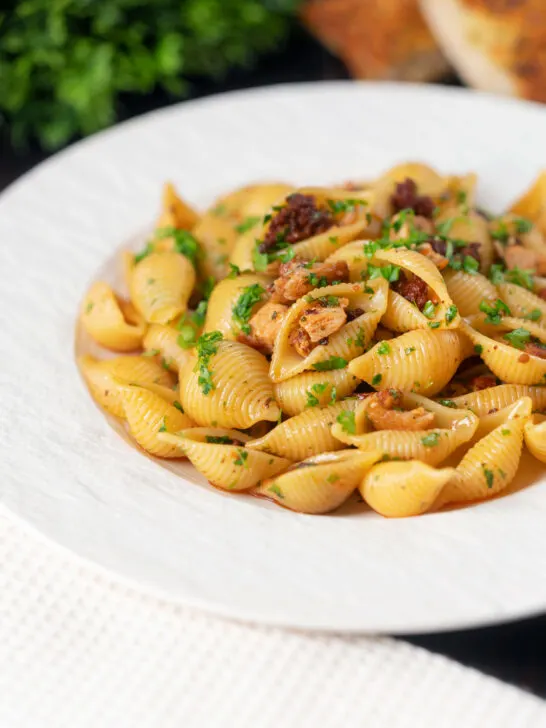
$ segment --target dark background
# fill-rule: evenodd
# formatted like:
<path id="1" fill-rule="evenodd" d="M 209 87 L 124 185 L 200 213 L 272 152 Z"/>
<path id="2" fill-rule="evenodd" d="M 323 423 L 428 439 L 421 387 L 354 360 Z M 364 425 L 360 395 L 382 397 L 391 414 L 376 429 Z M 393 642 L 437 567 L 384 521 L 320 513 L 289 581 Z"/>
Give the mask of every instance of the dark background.
<path id="1" fill-rule="evenodd" d="M 440 653 L 540 695 L 546 698 L 546 616 L 497 627 L 405 638 L 416 645 Z M 231 74 L 221 83 L 199 80 L 193 81 L 191 99 L 224 91 L 280 83 L 340 79 L 349 77 L 343 65 L 326 51 L 300 28 L 295 27 L 283 52 L 264 59 L 251 71 L 238 71 Z M 43 160 L 47 155 L 34 146 L 23 152 L 14 150 L 4 137 L 0 141 L 0 191 L 22 174 Z M 129 96 L 122 99 L 119 116 L 122 120 L 168 104 L 170 99 L 160 92 L 143 97 Z M 460 85 L 457 78 L 445 78 L 444 83 Z"/>

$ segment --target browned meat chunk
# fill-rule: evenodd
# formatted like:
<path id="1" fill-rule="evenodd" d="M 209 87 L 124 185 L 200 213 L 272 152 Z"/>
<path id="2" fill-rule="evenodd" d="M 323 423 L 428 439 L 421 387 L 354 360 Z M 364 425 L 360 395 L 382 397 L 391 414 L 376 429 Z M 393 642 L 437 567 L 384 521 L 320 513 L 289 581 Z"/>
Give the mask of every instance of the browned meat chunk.
<path id="1" fill-rule="evenodd" d="M 431 197 L 418 195 L 417 185 L 413 179 L 407 178 L 404 182 L 398 183 L 391 198 L 391 202 L 396 213 L 403 209 L 411 209 L 418 215 L 427 218 L 431 218 L 433 214 L 435 206 L 434 202 Z"/>
<path id="2" fill-rule="evenodd" d="M 281 264 L 279 271 L 280 275 L 273 283 L 272 300 L 284 303 L 292 303 L 316 288 L 330 285 L 335 282 L 347 282 L 349 278 L 349 270 L 346 261 L 339 261 L 331 263 L 316 263 L 310 264 L 300 259 L 294 259 L 290 262 Z"/>
<path id="3" fill-rule="evenodd" d="M 260 252 L 264 253 L 274 249 L 280 241 L 292 244 L 327 231 L 336 223 L 329 210 L 317 206 L 315 197 L 311 195 L 304 195 L 300 193 L 294 193 L 286 198 L 286 203 L 273 216 L 263 241 L 259 247 Z"/>
<path id="4" fill-rule="evenodd" d="M 426 411 L 423 407 L 418 407 L 411 410 L 402 410 L 400 406 L 402 399 L 402 391 L 394 389 L 380 391 L 368 398 L 366 413 L 368 418 L 376 430 L 401 430 L 418 431 L 430 429 L 434 426 L 434 414 Z"/>
<path id="5" fill-rule="evenodd" d="M 538 357 L 542 359 L 546 359 L 546 345 L 542 344 L 538 342 L 530 342 L 525 345 L 525 352 L 532 356 Z"/>
<path id="6" fill-rule="evenodd" d="M 349 302 L 347 298 L 338 298 L 338 305 L 331 305 L 325 306 L 318 302 L 305 309 L 303 314 L 298 325 L 308 334 L 311 342 L 315 343 L 329 336 L 337 331 L 346 323 L 347 317 L 345 310 Z"/>
<path id="7" fill-rule="evenodd" d="M 535 294 L 544 300 L 546 300 L 546 288 L 542 288 L 535 291 Z"/>
<path id="8" fill-rule="evenodd" d="M 434 265 L 439 269 L 437 270 L 443 270 L 449 263 L 449 259 L 444 256 L 446 249 L 444 241 L 437 241 L 443 243 L 444 247 L 444 255 L 437 252 L 435 248 L 431 242 L 425 243 L 419 246 L 418 251 L 419 252 L 429 258 Z"/>
<path id="9" fill-rule="evenodd" d="M 312 351 L 314 347 L 307 332 L 298 327 L 292 330 L 289 335 L 289 342 L 300 356 L 305 357 Z"/>
<path id="10" fill-rule="evenodd" d="M 275 340 L 282 322 L 288 311 L 288 307 L 278 303 L 272 302 L 268 302 L 255 314 L 251 318 L 249 322 L 251 331 L 249 335 L 241 334 L 238 336 L 238 340 L 267 354 L 272 353 Z"/>
<path id="11" fill-rule="evenodd" d="M 475 259 L 479 263 L 481 263 L 480 244 L 475 242 L 470 242 L 465 247 L 458 249 L 458 253 L 464 260 L 464 257 L 469 256 Z"/>
<path id="12" fill-rule="evenodd" d="M 477 391 L 488 388 L 496 386 L 497 382 L 495 376 L 491 375 L 480 375 L 470 380 L 469 384 L 471 391 Z"/>
<path id="13" fill-rule="evenodd" d="M 501 249 L 508 270 L 516 267 L 527 270 L 535 270 L 537 266 L 537 253 L 533 250 L 524 247 L 520 245 L 511 245 Z"/>
<path id="14" fill-rule="evenodd" d="M 401 273 L 399 280 L 393 283 L 393 289 L 407 300 L 416 305 L 421 311 L 429 299 L 430 300 L 427 283 L 417 276 L 408 277 Z"/>

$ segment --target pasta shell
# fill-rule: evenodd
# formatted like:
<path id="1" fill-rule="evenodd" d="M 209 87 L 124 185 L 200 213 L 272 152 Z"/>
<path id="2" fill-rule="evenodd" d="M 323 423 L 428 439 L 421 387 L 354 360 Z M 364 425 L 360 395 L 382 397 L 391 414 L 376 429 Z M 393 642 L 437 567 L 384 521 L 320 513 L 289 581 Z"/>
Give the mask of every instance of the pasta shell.
<path id="1" fill-rule="evenodd" d="M 380 354 L 382 343 L 376 344 L 371 350 L 350 362 L 348 370 L 376 388 L 395 388 L 413 392 L 427 396 L 432 396 L 442 390 L 451 379 L 463 359 L 470 354 L 468 342 L 458 330 L 430 330 L 422 329 L 405 333 L 388 341 L 388 353 Z"/>
<path id="2" fill-rule="evenodd" d="M 460 320 L 458 312 L 450 310 L 453 305 L 442 276 L 434 264 L 425 256 L 415 251 L 401 247 L 376 251 L 373 258 L 374 265 L 390 264 L 398 266 L 423 280 L 434 294 L 438 300 L 433 317 L 427 318 L 417 307 L 394 291 L 390 290 L 387 307 L 382 319 L 383 325 L 394 331 L 403 332 L 417 328 L 428 328 L 430 324 L 435 322 L 442 328 L 457 328 Z"/>
<path id="3" fill-rule="evenodd" d="M 546 410 L 546 387 L 535 387 L 517 384 L 504 384 L 462 395 L 449 400 L 449 406 L 468 409 L 481 418 L 490 414 L 492 410 L 501 410 L 513 404 L 523 397 L 528 397 L 532 400 L 533 411 L 541 411 Z"/>
<path id="4" fill-rule="evenodd" d="M 175 446 L 158 438 L 162 430 L 173 432 L 193 426 L 192 420 L 184 413 L 155 391 L 136 385 L 119 385 L 118 390 L 130 433 L 137 443 L 149 453 L 158 457 L 167 458 L 180 457 L 180 450 Z"/>
<path id="5" fill-rule="evenodd" d="M 403 182 L 408 178 L 414 180 L 417 186 L 419 194 L 435 198 L 440 196 L 445 192 L 447 185 L 446 179 L 431 167 L 423 163 L 417 162 L 407 162 L 396 165 L 385 172 L 376 182 L 376 186 L 380 187 L 387 184 L 393 191 L 397 183 Z"/>
<path id="6" fill-rule="evenodd" d="M 365 243 L 360 239 L 342 246 L 326 258 L 327 263 L 341 261 L 346 262 L 349 268 L 349 278 L 351 282 L 360 282 L 364 277 L 371 259 L 365 253 Z"/>
<path id="7" fill-rule="evenodd" d="M 449 408 L 416 394 L 404 393 L 401 404 L 406 410 L 421 407 L 435 415 L 435 426 L 428 430 L 415 431 L 401 430 L 374 430 L 366 419 L 367 399 L 360 401 L 356 409 L 354 434 L 337 422 L 332 428 L 331 435 L 346 444 L 355 446 L 364 451 L 379 451 L 383 457 L 396 458 L 404 460 L 418 460 L 431 466 L 437 465 L 444 460 L 462 444 L 470 440 L 478 425 L 478 418 L 467 410 Z"/>
<path id="8" fill-rule="evenodd" d="M 494 258 L 494 250 L 492 241 L 490 236 L 488 222 L 482 216 L 475 212 L 470 212 L 463 216 L 458 208 L 451 208 L 443 211 L 436 220 L 437 224 L 450 220 L 449 236 L 460 241 L 477 244 L 480 258 L 480 273 L 487 274 Z"/>
<path id="9" fill-rule="evenodd" d="M 329 512 L 341 506 L 358 486 L 367 471 L 381 456 L 377 453 L 362 453 L 352 450 L 343 450 L 336 453 L 326 453 L 307 460 L 275 478 L 265 481 L 253 491 L 257 495 L 265 496 L 290 509 L 298 512 L 316 514 Z"/>
<path id="10" fill-rule="evenodd" d="M 170 388 L 172 388 L 174 381 L 170 373 L 163 368 L 153 359 L 140 356 L 122 356 L 102 361 L 97 360 L 90 356 L 83 356 L 78 359 L 79 369 L 85 381 L 94 400 L 109 413 L 119 417 L 123 417 L 123 407 L 118 387 L 118 381 L 135 382 L 144 386 L 155 384 Z"/>
<path id="11" fill-rule="evenodd" d="M 191 353 L 188 349 L 184 349 L 179 346 L 177 342 L 180 333 L 174 327 L 161 324 L 150 324 L 143 340 L 143 348 L 149 353 L 156 352 L 161 359 L 162 365 L 166 367 L 171 371 L 177 374 L 181 367 L 185 365 L 191 357 Z"/>
<path id="12" fill-rule="evenodd" d="M 192 264 L 185 256 L 172 252 L 152 253 L 139 262 L 135 267 L 132 274 L 129 287 L 132 301 L 139 312 L 151 323 L 167 324 L 186 310 L 187 303 L 195 284 L 195 272 Z"/>
<path id="13" fill-rule="evenodd" d="M 321 362 L 326 362 L 334 357 L 340 360 L 348 361 L 362 352 L 371 340 L 386 306 L 387 294 L 387 282 L 383 279 L 377 279 L 367 284 L 342 284 L 316 289 L 294 303 L 282 323 L 277 336 L 271 362 L 270 375 L 273 382 L 279 382 L 294 376 L 306 370 L 314 369 L 321 370 Z M 346 297 L 353 308 L 360 308 L 365 312 L 345 325 L 329 337 L 328 344 L 316 346 L 307 357 L 300 356 L 289 342 L 289 334 L 313 299 L 327 296 Z"/>
<path id="14" fill-rule="evenodd" d="M 462 271 L 455 271 L 448 268 L 444 273 L 444 278 L 449 295 L 458 309 L 461 316 L 468 316 L 477 313 L 482 300 L 494 302 L 499 296 L 495 287 L 486 277 L 479 273 L 473 275 Z"/>
<path id="15" fill-rule="evenodd" d="M 253 306 L 251 313 L 252 316 L 267 300 L 265 293 L 271 279 L 261 274 L 253 273 L 245 273 L 233 279 L 226 279 L 218 283 L 213 290 L 209 299 L 205 323 L 204 332 L 220 331 L 226 340 L 235 340 L 240 331 L 240 327 L 233 319 L 233 308 L 243 293 L 243 289 L 256 285 L 262 286 L 264 293 L 262 300 Z"/>
<path id="16" fill-rule="evenodd" d="M 530 291 L 520 286 L 504 283 L 497 286 L 499 297 L 507 304 L 514 317 L 526 319 L 532 315 L 532 320 L 537 322 L 541 326 L 546 327 L 546 301 Z"/>
<path id="17" fill-rule="evenodd" d="M 525 424 L 524 431 L 524 438 L 526 446 L 532 455 L 541 462 L 546 463 L 546 420 L 537 425 L 530 421 L 529 421 Z"/>
<path id="18" fill-rule="evenodd" d="M 493 373 L 504 382 L 516 384 L 540 385 L 546 382 L 546 360 L 532 355 L 526 355 L 521 351 L 505 343 L 492 338 L 462 321 L 461 329 L 479 350 L 481 358 Z M 533 335 L 544 336 L 544 329 L 528 321 L 506 317 L 502 321 L 502 327 L 498 328 L 499 334 L 503 331 L 523 327 L 530 331 Z M 473 323 L 476 327 L 480 323 L 474 319 Z"/>
<path id="19" fill-rule="evenodd" d="M 159 435 L 160 439 L 188 457 L 194 467 L 215 486 L 226 490 L 237 491 L 247 490 L 261 481 L 287 469 L 291 465 L 291 461 L 268 454 L 246 448 L 248 436 L 235 430 L 216 428 L 192 428 L 173 434 L 163 433 Z M 243 443 L 243 445 L 224 444 L 210 441 L 213 439 L 217 440 L 225 438 Z"/>
<path id="20" fill-rule="evenodd" d="M 131 303 L 118 298 L 107 283 L 97 282 L 92 285 L 82 303 L 80 314 L 80 322 L 89 335 L 100 345 L 115 351 L 132 351 L 140 347 L 144 335 L 146 331 L 146 323 L 133 307 Z"/>
<path id="21" fill-rule="evenodd" d="M 280 424 L 264 436 L 248 443 L 248 447 L 275 454 L 297 462 L 324 452 L 339 450 L 345 446 L 334 436 L 331 431 L 338 415 L 343 411 L 354 411 L 358 400 L 347 400 L 322 408 L 312 407 Z"/>
<path id="22" fill-rule="evenodd" d="M 349 395 L 356 389 L 359 380 L 345 368 L 341 369 L 321 372 L 303 372 L 293 377 L 274 384 L 274 391 L 275 397 L 283 413 L 291 417 L 304 411 L 317 400 L 319 406 L 323 407 Z"/>
<path id="23" fill-rule="evenodd" d="M 180 393 L 184 409 L 197 424 L 202 426 L 247 428 L 260 421 L 277 421 L 280 415 L 280 410 L 274 398 L 273 386 L 268 374 L 268 363 L 264 356 L 255 350 L 239 342 L 219 341 L 217 348 L 217 353 L 211 356 L 208 366 L 215 388 L 205 396 L 198 382 L 199 373 L 195 370 L 195 357 L 180 371 Z"/>
<path id="24" fill-rule="evenodd" d="M 418 460 L 406 462 L 385 462 L 374 465 L 366 474 L 359 489 L 364 500 L 372 509 L 384 516 L 397 518 L 421 515 L 430 509 L 445 486 L 455 474 L 454 468 L 435 469 Z"/>
<path id="25" fill-rule="evenodd" d="M 202 216 L 193 229 L 193 234 L 197 239 L 200 245 L 201 255 L 198 260 L 198 268 L 201 279 L 205 280 L 211 277 L 217 280 L 223 279 L 228 273 L 228 260 L 237 238 L 237 234 L 232 224 L 228 221 L 216 215 L 210 213 Z"/>
<path id="26" fill-rule="evenodd" d="M 514 405 L 506 421 L 480 440 L 468 451 L 457 467 L 455 475 L 442 494 L 439 501 L 442 505 L 452 502 L 466 502 L 490 498 L 503 490 L 509 485 L 516 473 L 519 464 L 522 448 L 524 427 L 531 413 L 532 405 L 530 398 L 524 397 Z"/>
<path id="27" fill-rule="evenodd" d="M 170 227 L 191 231 L 199 219 L 198 213 L 178 195 L 174 186 L 171 182 L 166 182 L 163 188 L 162 199 L 162 209 L 156 224 L 156 228 L 160 229 Z"/>

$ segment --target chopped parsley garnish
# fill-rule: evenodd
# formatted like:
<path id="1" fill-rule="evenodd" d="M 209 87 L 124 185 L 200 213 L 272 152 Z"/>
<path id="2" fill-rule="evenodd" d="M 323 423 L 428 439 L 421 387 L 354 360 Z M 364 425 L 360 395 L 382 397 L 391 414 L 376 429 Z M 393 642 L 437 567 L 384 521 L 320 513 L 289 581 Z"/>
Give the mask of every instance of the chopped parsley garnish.
<path id="1" fill-rule="evenodd" d="M 306 407 L 314 407 L 319 405 L 319 399 L 314 394 L 322 394 L 326 390 L 329 385 L 328 381 L 323 383 L 317 383 L 313 385 L 306 393 L 307 398 Z"/>
<path id="2" fill-rule="evenodd" d="M 379 385 L 382 379 L 382 374 L 378 374 L 374 375 L 371 382 L 372 386 L 376 386 Z"/>
<path id="3" fill-rule="evenodd" d="M 405 354 L 408 355 L 414 352 L 417 349 L 413 346 L 409 347 L 406 347 L 405 350 Z"/>
<path id="4" fill-rule="evenodd" d="M 94 306 L 94 302 L 89 302 L 86 307 L 85 312 L 87 314 L 89 314 L 92 310 Z"/>
<path id="5" fill-rule="evenodd" d="M 213 215 L 218 216 L 222 216 L 226 215 L 228 211 L 225 205 L 221 203 L 222 204 L 219 204 L 211 211 Z"/>
<path id="6" fill-rule="evenodd" d="M 198 383 L 204 395 L 208 395 L 215 387 L 212 378 L 212 373 L 209 368 L 210 361 L 211 357 L 217 353 L 218 347 L 218 343 L 223 340 L 222 332 L 214 331 L 201 335 L 197 341 L 197 363 L 194 371 L 199 372 Z"/>
<path id="7" fill-rule="evenodd" d="M 356 346 L 361 347 L 359 348 L 364 348 L 366 344 L 365 341 L 365 332 L 363 328 L 359 328 L 357 335 L 354 342 Z"/>
<path id="8" fill-rule="evenodd" d="M 289 247 L 277 253 L 275 257 L 282 263 L 286 263 L 293 259 L 295 255 L 294 247 Z"/>
<path id="9" fill-rule="evenodd" d="M 456 200 L 457 204 L 462 205 L 466 204 L 467 200 L 467 192 L 463 190 L 458 190 L 456 194 Z"/>
<path id="10" fill-rule="evenodd" d="M 225 435 L 223 436 L 212 436 L 206 435 L 206 442 L 212 444 L 220 444 L 230 445 L 234 442 L 230 437 Z"/>
<path id="11" fill-rule="evenodd" d="M 508 429 L 503 428 L 502 430 L 501 428 L 501 433 L 503 436 L 507 436 L 511 434 L 511 431 Z"/>
<path id="12" fill-rule="evenodd" d="M 284 499 L 284 496 L 285 497 L 280 488 L 277 484 L 272 484 L 274 485 L 269 486 L 268 490 L 279 498 Z"/>
<path id="13" fill-rule="evenodd" d="M 503 244 L 507 244 L 509 237 L 509 232 L 507 227 L 505 223 L 501 221 L 496 220 L 498 227 L 490 232 L 491 236 L 494 240 L 497 240 Z"/>
<path id="14" fill-rule="evenodd" d="M 180 402 L 176 401 L 174 401 L 173 404 L 174 407 L 182 413 L 184 413 L 184 410 Z"/>
<path id="15" fill-rule="evenodd" d="M 161 421 L 160 426 L 158 430 L 160 432 L 165 432 L 167 431 L 166 422 L 166 416 L 164 416 Z"/>
<path id="16" fill-rule="evenodd" d="M 392 264 L 380 267 L 370 264 L 368 266 L 368 275 L 370 279 L 373 279 L 381 277 L 385 278 L 389 282 L 395 282 L 399 280 L 400 267 Z"/>
<path id="17" fill-rule="evenodd" d="M 229 263 L 230 272 L 229 273 L 227 277 L 230 279 L 233 279 L 239 276 L 241 272 L 239 267 L 238 266 L 231 263 Z"/>
<path id="18" fill-rule="evenodd" d="M 198 329 L 204 325 L 208 303 L 206 300 L 202 300 L 198 305 L 195 311 L 189 314 L 187 313 L 182 317 L 177 327 L 180 333 L 177 339 L 177 343 L 181 348 L 186 349 L 193 347 L 197 341 L 198 335 Z"/>
<path id="19" fill-rule="evenodd" d="M 422 444 L 426 447 L 435 447 L 438 443 L 441 435 L 437 432 L 432 432 L 427 435 L 421 438 Z"/>
<path id="20" fill-rule="evenodd" d="M 456 306 L 453 304 L 448 307 L 445 317 L 446 323 L 450 323 L 455 319 L 458 314 L 458 310 Z"/>
<path id="21" fill-rule="evenodd" d="M 474 346 L 474 350 L 476 354 L 481 355 L 483 351 L 483 346 L 480 344 L 475 344 Z"/>
<path id="22" fill-rule="evenodd" d="M 511 311 L 505 303 L 498 298 L 493 305 L 485 300 L 482 300 L 479 305 L 479 310 L 486 314 L 485 323 L 496 325 L 500 324 L 502 317 L 505 315 L 511 316 Z"/>
<path id="23" fill-rule="evenodd" d="M 491 265 L 489 272 L 489 278 L 494 285 L 498 285 L 503 283 L 505 279 L 504 273 L 505 269 L 504 265 L 500 263 L 495 263 Z"/>
<path id="24" fill-rule="evenodd" d="M 525 345 L 530 342 L 531 336 L 529 331 L 521 327 L 503 335 L 503 338 L 516 348 L 521 350 L 525 349 Z"/>
<path id="25" fill-rule="evenodd" d="M 463 260 L 462 266 L 464 271 L 469 274 L 473 275 L 477 273 L 479 268 L 479 264 L 477 260 L 472 256 L 466 255 Z"/>
<path id="26" fill-rule="evenodd" d="M 157 239 L 162 239 L 172 237 L 174 241 L 175 251 L 188 258 L 195 268 L 197 259 L 201 254 L 200 246 L 197 240 L 192 234 L 187 231 L 172 227 L 168 227 L 157 230 L 155 234 Z"/>
<path id="27" fill-rule="evenodd" d="M 254 250 L 253 248 L 252 256 L 254 267 L 256 271 L 265 271 L 269 263 L 269 257 L 267 253 L 261 253 L 259 250 L 259 242 L 258 240 Z"/>
<path id="28" fill-rule="evenodd" d="M 153 349 L 145 351 L 144 351 L 141 356 L 147 357 L 151 357 L 156 356 L 160 354 L 160 350 L 158 349 Z"/>
<path id="29" fill-rule="evenodd" d="M 261 217 L 248 216 L 239 224 L 235 226 L 236 232 L 242 234 L 253 228 L 261 221 Z"/>
<path id="30" fill-rule="evenodd" d="M 494 475 L 493 471 L 490 470 L 485 467 L 485 465 L 482 465 L 483 470 L 487 486 L 489 489 L 493 487 Z"/>
<path id="31" fill-rule="evenodd" d="M 503 273 L 506 281 L 525 288 L 529 290 L 532 290 L 534 286 L 533 271 L 531 270 L 521 269 L 517 266 Z"/>
<path id="32" fill-rule="evenodd" d="M 432 301 L 428 300 L 425 304 L 422 310 L 423 315 L 427 318 L 432 319 L 435 315 L 436 310 L 436 306 Z"/>
<path id="33" fill-rule="evenodd" d="M 528 314 L 523 317 L 528 320 L 534 321 L 538 321 L 542 316 L 542 312 L 538 309 L 534 309 Z"/>
<path id="34" fill-rule="evenodd" d="M 305 299 L 308 303 L 316 302 L 325 307 L 335 307 L 339 305 L 339 298 L 335 296 L 329 295 L 327 296 L 315 297 L 308 295 Z"/>
<path id="35" fill-rule="evenodd" d="M 325 287 L 329 285 L 329 280 L 324 276 L 318 276 L 314 273 L 310 273 L 307 278 L 309 284 L 313 286 L 314 288 L 318 288 Z"/>
<path id="36" fill-rule="evenodd" d="M 525 218 L 519 217 L 514 220 L 515 229 L 518 234 L 523 234 L 527 233 L 531 231 L 533 227 L 533 223 L 529 220 Z"/>
<path id="37" fill-rule="evenodd" d="M 368 204 L 366 200 L 356 199 L 348 199 L 338 200 L 328 199 L 327 203 L 329 207 L 334 214 L 339 214 L 349 212 L 354 210 L 358 206 L 365 206 Z"/>
<path id="38" fill-rule="evenodd" d="M 440 398 L 439 403 L 443 406 L 451 408 L 456 408 L 457 406 L 455 402 L 451 399 L 441 399 Z"/>
<path id="39" fill-rule="evenodd" d="M 384 355 L 388 354 L 392 351 L 391 350 L 390 346 L 387 341 L 382 341 L 378 347 L 377 352 L 380 355 Z"/>
<path id="40" fill-rule="evenodd" d="M 248 451 L 245 450 L 241 448 L 237 448 L 238 457 L 234 462 L 235 465 L 239 466 L 248 467 L 247 461 L 248 457 Z"/>
<path id="41" fill-rule="evenodd" d="M 336 482 L 340 479 L 340 476 L 338 474 L 334 473 L 332 473 L 326 479 L 328 483 L 332 484 Z"/>
<path id="42" fill-rule="evenodd" d="M 202 300 L 198 305 L 194 312 L 189 316 L 195 325 L 200 327 L 204 325 L 208 304 L 206 300 Z"/>
<path id="43" fill-rule="evenodd" d="M 252 314 L 252 310 L 255 305 L 261 301 L 262 297 L 265 292 L 265 288 L 259 284 L 254 284 L 243 288 L 241 294 L 236 302 L 232 307 L 232 315 L 233 319 L 240 327 L 243 332 L 248 335 L 251 331 L 249 320 Z"/>
<path id="44" fill-rule="evenodd" d="M 152 243 L 147 243 L 144 249 L 140 253 L 135 254 L 134 259 L 135 264 L 139 263 L 142 260 L 149 255 L 154 252 L 154 247 Z"/>
<path id="45" fill-rule="evenodd" d="M 355 413 L 351 411 L 342 411 L 337 417 L 337 421 L 341 426 L 342 430 L 347 433 L 353 435 L 356 433 L 356 428 Z"/>
<path id="46" fill-rule="evenodd" d="M 320 371 L 325 371 L 341 369 L 347 366 L 347 362 L 343 357 L 333 356 L 326 360 L 317 362 L 313 364 L 313 369 Z"/>
<path id="47" fill-rule="evenodd" d="M 332 386 L 331 391 L 330 402 L 328 403 L 333 404 L 336 402 L 337 396 L 337 388 L 334 386 Z"/>
<path id="48" fill-rule="evenodd" d="M 334 244 L 332 245 L 337 245 L 339 240 L 340 239 L 336 236 L 330 236 L 328 239 L 330 243 Z"/>
<path id="49" fill-rule="evenodd" d="M 428 322 L 428 326 L 432 329 L 436 329 L 440 327 L 440 322 Z"/>
<path id="50" fill-rule="evenodd" d="M 179 324 L 179 330 L 180 332 L 177 339 L 177 343 L 182 349 L 186 349 L 190 348 L 194 346 L 197 340 L 197 331 L 191 324 L 187 323 L 188 324 Z"/>

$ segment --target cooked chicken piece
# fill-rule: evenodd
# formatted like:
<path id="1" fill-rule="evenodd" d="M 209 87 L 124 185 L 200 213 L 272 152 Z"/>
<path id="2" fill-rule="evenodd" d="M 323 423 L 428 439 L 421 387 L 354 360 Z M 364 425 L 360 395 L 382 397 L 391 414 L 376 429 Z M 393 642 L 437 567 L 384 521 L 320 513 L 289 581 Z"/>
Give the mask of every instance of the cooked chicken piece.
<path id="1" fill-rule="evenodd" d="M 347 298 L 338 298 L 338 305 L 323 305 L 318 301 L 305 310 L 298 325 L 309 335 L 311 342 L 315 343 L 329 336 L 337 331 L 345 324 L 347 317 L 345 310 L 349 302 Z"/>
<path id="2" fill-rule="evenodd" d="M 280 276 L 274 282 L 273 287 L 272 300 L 284 303 L 292 303 L 316 288 L 331 284 L 335 282 L 347 282 L 349 278 L 349 270 L 346 261 L 339 261 L 331 263 L 324 263 L 318 262 L 311 265 L 306 261 L 296 258 L 289 262 L 281 264 L 279 271 Z"/>
<path id="3" fill-rule="evenodd" d="M 402 398 L 402 391 L 394 389 L 382 390 L 371 396 L 368 400 L 366 412 L 368 418 L 376 430 L 396 430 L 419 431 L 430 429 L 434 426 L 434 414 L 426 411 L 423 407 L 418 407 L 411 410 L 403 410 L 399 409 Z"/>
<path id="4" fill-rule="evenodd" d="M 441 253 L 436 252 L 430 243 L 424 243 L 418 247 L 418 252 L 428 257 L 431 261 L 440 271 L 447 267 L 449 263 L 449 259 L 440 254 Z"/>
<path id="5" fill-rule="evenodd" d="M 288 311 L 288 307 L 284 305 L 270 301 L 263 306 L 258 312 L 251 317 L 249 323 L 251 331 L 249 335 L 241 334 L 237 337 L 239 341 L 268 354 L 272 353 L 275 340 L 283 320 Z"/>
<path id="6" fill-rule="evenodd" d="M 308 334 L 302 329 L 298 327 L 292 330 L 289 335 L 289 342 L 300 356 L 305 357 L 313 350 L 314 346 L 311 341 Z"/>
<path id="7" fill-rule="evenodd" d="M 508 269 L 512 269 L 516 267 L 527 270 L 536 270 L 538 256 L 536 252 L 526 248 L 521 245 L 511 245 L 500 249 L 500 253 L 504 259 Z"/>

